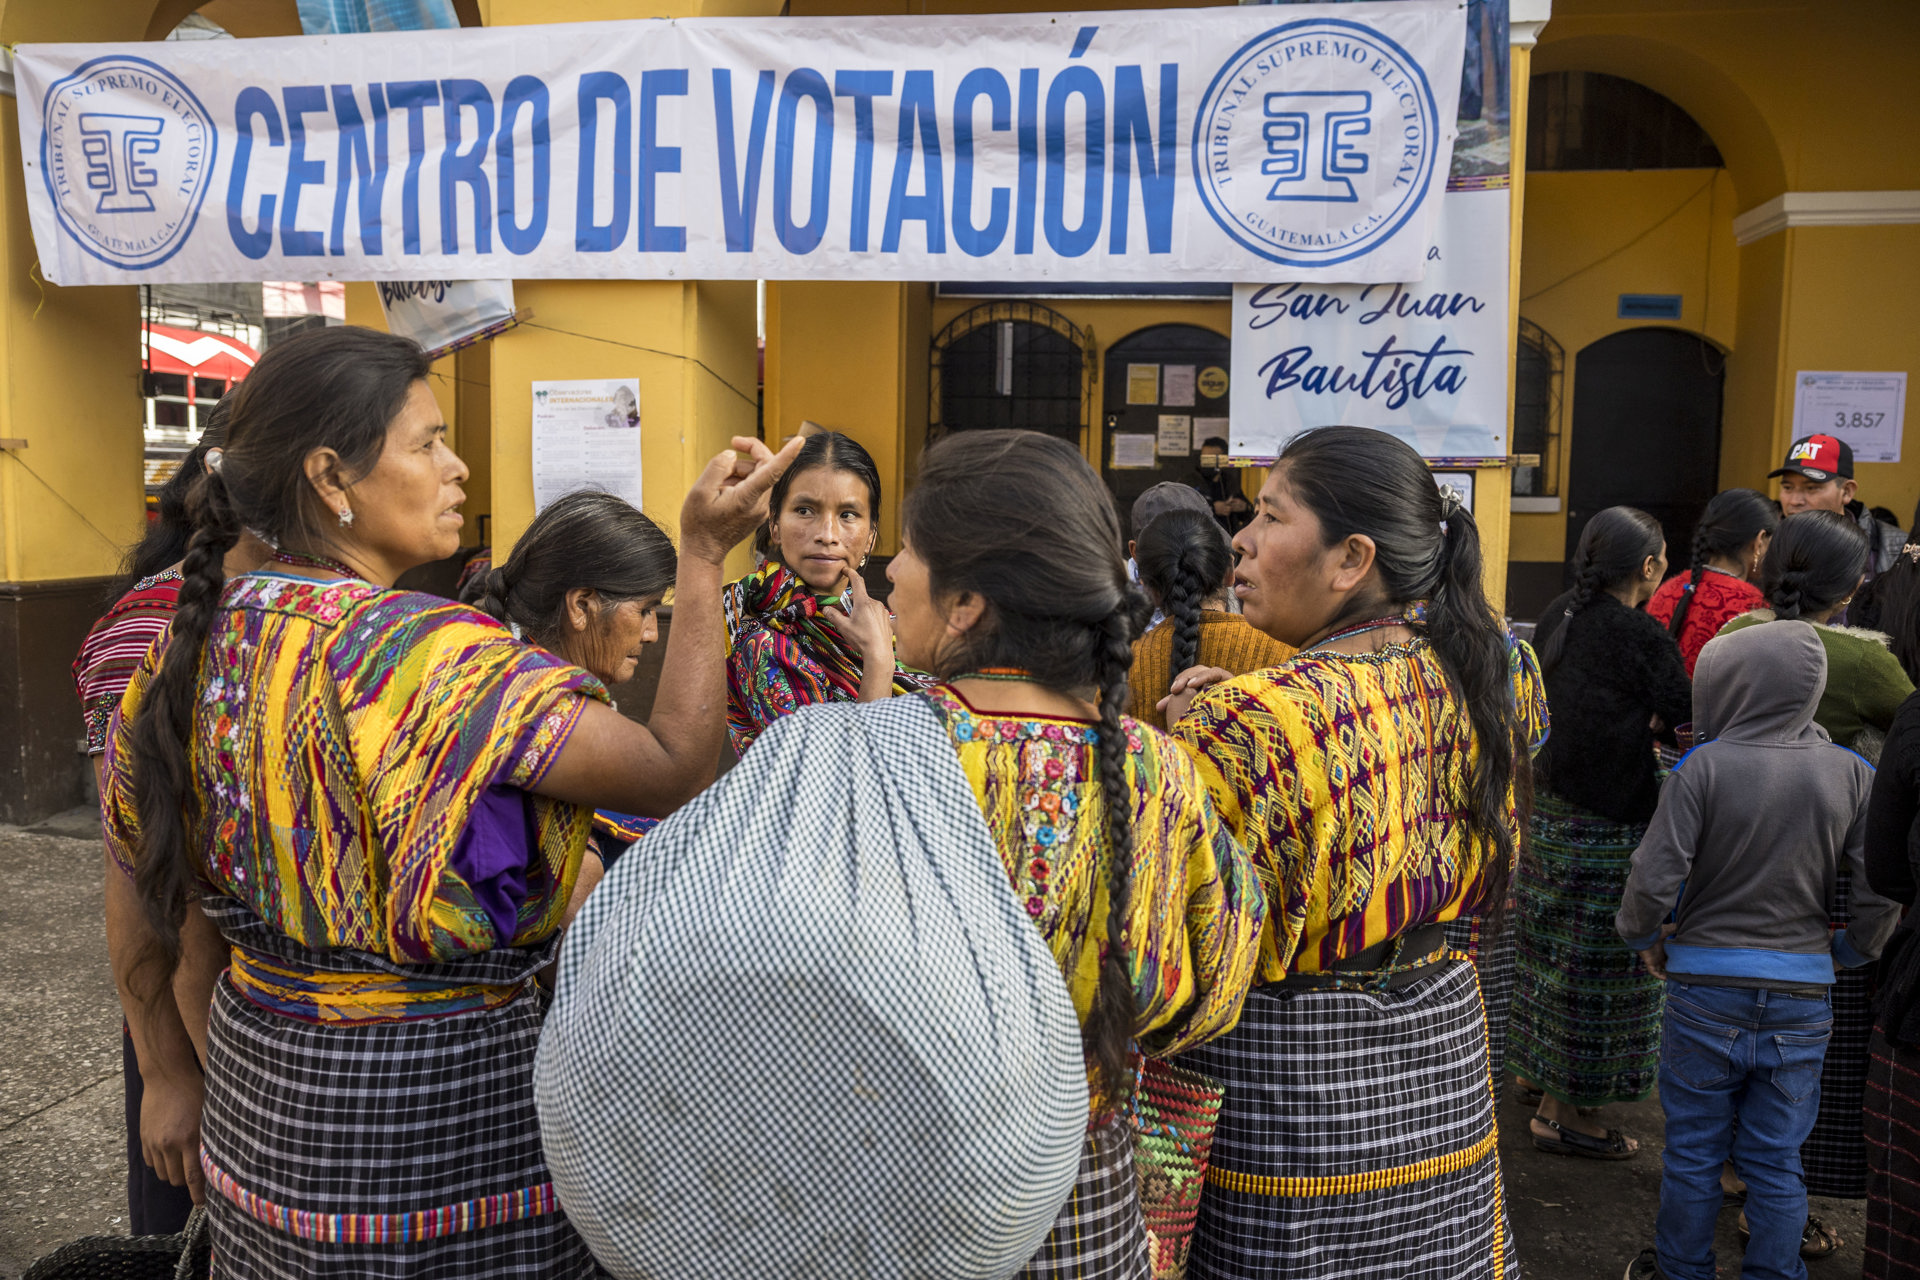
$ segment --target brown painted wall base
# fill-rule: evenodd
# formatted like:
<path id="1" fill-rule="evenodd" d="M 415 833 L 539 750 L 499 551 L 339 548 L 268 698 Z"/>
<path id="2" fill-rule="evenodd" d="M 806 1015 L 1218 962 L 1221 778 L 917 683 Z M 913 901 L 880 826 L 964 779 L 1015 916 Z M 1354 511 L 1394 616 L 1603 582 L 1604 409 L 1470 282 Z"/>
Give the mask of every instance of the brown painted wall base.
<path id="1" fill-rule="evenodd" d="M 0 823 L 26 825 L 88 801 L 90 765 L 84 753 L 82 722 L 70 667 L 88 630 L 107 606 L 112 578 L 90 578 L 37 582 L 0 582 Z"/>

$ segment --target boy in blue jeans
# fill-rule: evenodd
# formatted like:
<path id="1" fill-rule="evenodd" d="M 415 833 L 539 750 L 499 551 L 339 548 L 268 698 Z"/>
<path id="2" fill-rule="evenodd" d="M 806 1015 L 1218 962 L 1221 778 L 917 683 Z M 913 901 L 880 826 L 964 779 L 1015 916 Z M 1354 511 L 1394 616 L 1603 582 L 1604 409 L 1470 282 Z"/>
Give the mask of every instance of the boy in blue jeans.
<path id="1" fill-rule="evenodd" d="M 1862 757 L 1833 744 L 1812 718 L 1826 683 L 1826 653 L 1811 624 L 1778 620 L 1717 638 L 1705 645 L 1695 669 L 1693 699 L 1696 742 L 1664 786 L 1655 816 L 1635 854 L 1616 928 L 1667 986 L 1659 1082 L 1667 1134 L 1655 1246 L 1628 1265 L 1627 1280 L 1715 1280 L 1714 1225 L 1723 1200 L 1719 1173 L 1729 1156 L 1748 1187 L 1746 1211 L 1752 1234 L 1741 1269 L 1742 1280 L 1805 1280 L 1800 1246 L 1808 1208 L 1799 1152 L 1816 1119 L 1823 1059 L 1833 1023 L 1827 994 L 1836 968 L 1870 964 L 1898 922 L 1898 907 L 1866 890 L 1862 840 L 1873 769 Z M 1830 935 L 1828 909 L 1843 857 L 1854 871 L 1854 923 Z"/>

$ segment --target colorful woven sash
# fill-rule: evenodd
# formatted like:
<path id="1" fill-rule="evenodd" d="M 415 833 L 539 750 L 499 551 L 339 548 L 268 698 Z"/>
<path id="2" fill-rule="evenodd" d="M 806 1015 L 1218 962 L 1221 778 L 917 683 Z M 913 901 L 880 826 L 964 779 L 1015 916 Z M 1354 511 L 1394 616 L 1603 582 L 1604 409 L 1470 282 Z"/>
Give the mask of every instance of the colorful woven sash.
<path id="1" fill-rule="evenodd" d="M 507 1004 L 524 990 L 524 983 L 450 985 L 436 978 L 407 978 L 377 971 L 333 972 L 291 966 L 235 946 L 229 977 L 237 991 L 251 1002 L 274 1013 L 305 1022 L 358 1024 L 405 1021 L 497 1008 Z"/>
<path id="2" fill-rule="evenodd" d="M 288 1208 L 244 1189 L 201 1147 L 200 1161 L 210 1189 L 263 1224 L 299 1238 L 334 1244 L 384 1244 L 425 1240 L 553 1213 L 560 1208 L 551 1182 L 430 1209 L 384 1214 L 326 1213 Z"/>

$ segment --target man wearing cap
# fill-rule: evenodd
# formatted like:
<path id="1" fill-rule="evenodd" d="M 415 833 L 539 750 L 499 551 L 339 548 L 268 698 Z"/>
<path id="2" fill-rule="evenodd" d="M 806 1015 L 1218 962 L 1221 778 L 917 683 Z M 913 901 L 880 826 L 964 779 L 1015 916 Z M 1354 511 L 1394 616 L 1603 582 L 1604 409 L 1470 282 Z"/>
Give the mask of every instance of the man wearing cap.
<path id="1" fill-rule="evenodd" d="M 1859 526 L 1869 544 L 1868 582 L 1895 563 L 1906 540 L 1905 532 L 1877 520 L 1856 496 L 1853 453 L 1847 442 L 1828 434 L 1813 434 L 1794 441 L 1783 465 L 1768 476 L 1781 479 L 1780 501 L 1784 516 L 1790 516 L 1811 510 L 1828 510 L 1845 515 Z"/>

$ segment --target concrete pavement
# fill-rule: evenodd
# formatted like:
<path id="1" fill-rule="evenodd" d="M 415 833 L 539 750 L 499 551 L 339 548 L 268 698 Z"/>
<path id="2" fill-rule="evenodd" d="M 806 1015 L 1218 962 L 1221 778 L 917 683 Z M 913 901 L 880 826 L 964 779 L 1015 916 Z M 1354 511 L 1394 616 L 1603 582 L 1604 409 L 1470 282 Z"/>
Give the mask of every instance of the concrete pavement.
<path id="1" fill-rule="evenodd" d="M 126 1231 L 119 1012 L 102 940 L 101 852 L 92 815 L 79 810 L 29 830 L 0 827 L 0 1113 L 0 1277 L 14 1277 L 34 1259 L 75 1236 Z M 1525 1111 L 1503 1099 L 1499 1112 L 1507 1200 L 1522 1268 L 1529 1280 L 1616 1280 L 1633 1254 L 1649 1243 L 1658 1197 L 1661 1114 L 1656 1101 L 1609 1108 L 1603 1120 L 1642 1139 L 1643 1153 L 1633 1161 L 1605 1164 L 1540 1154 L 1528 1143 Z M 1848 1241 L 1841 1254 L 1810 1267 L 1814 1280 L 1853 1280 L 1861 1270 L 1862 1211 L 1859 1202 L 1817 1201 L 1814 1208 Z M 1720 1258 L 1724 1276 L 1737 1275 L 1739 1247 L 1733 1210 L 1720 1216 Z"/>

